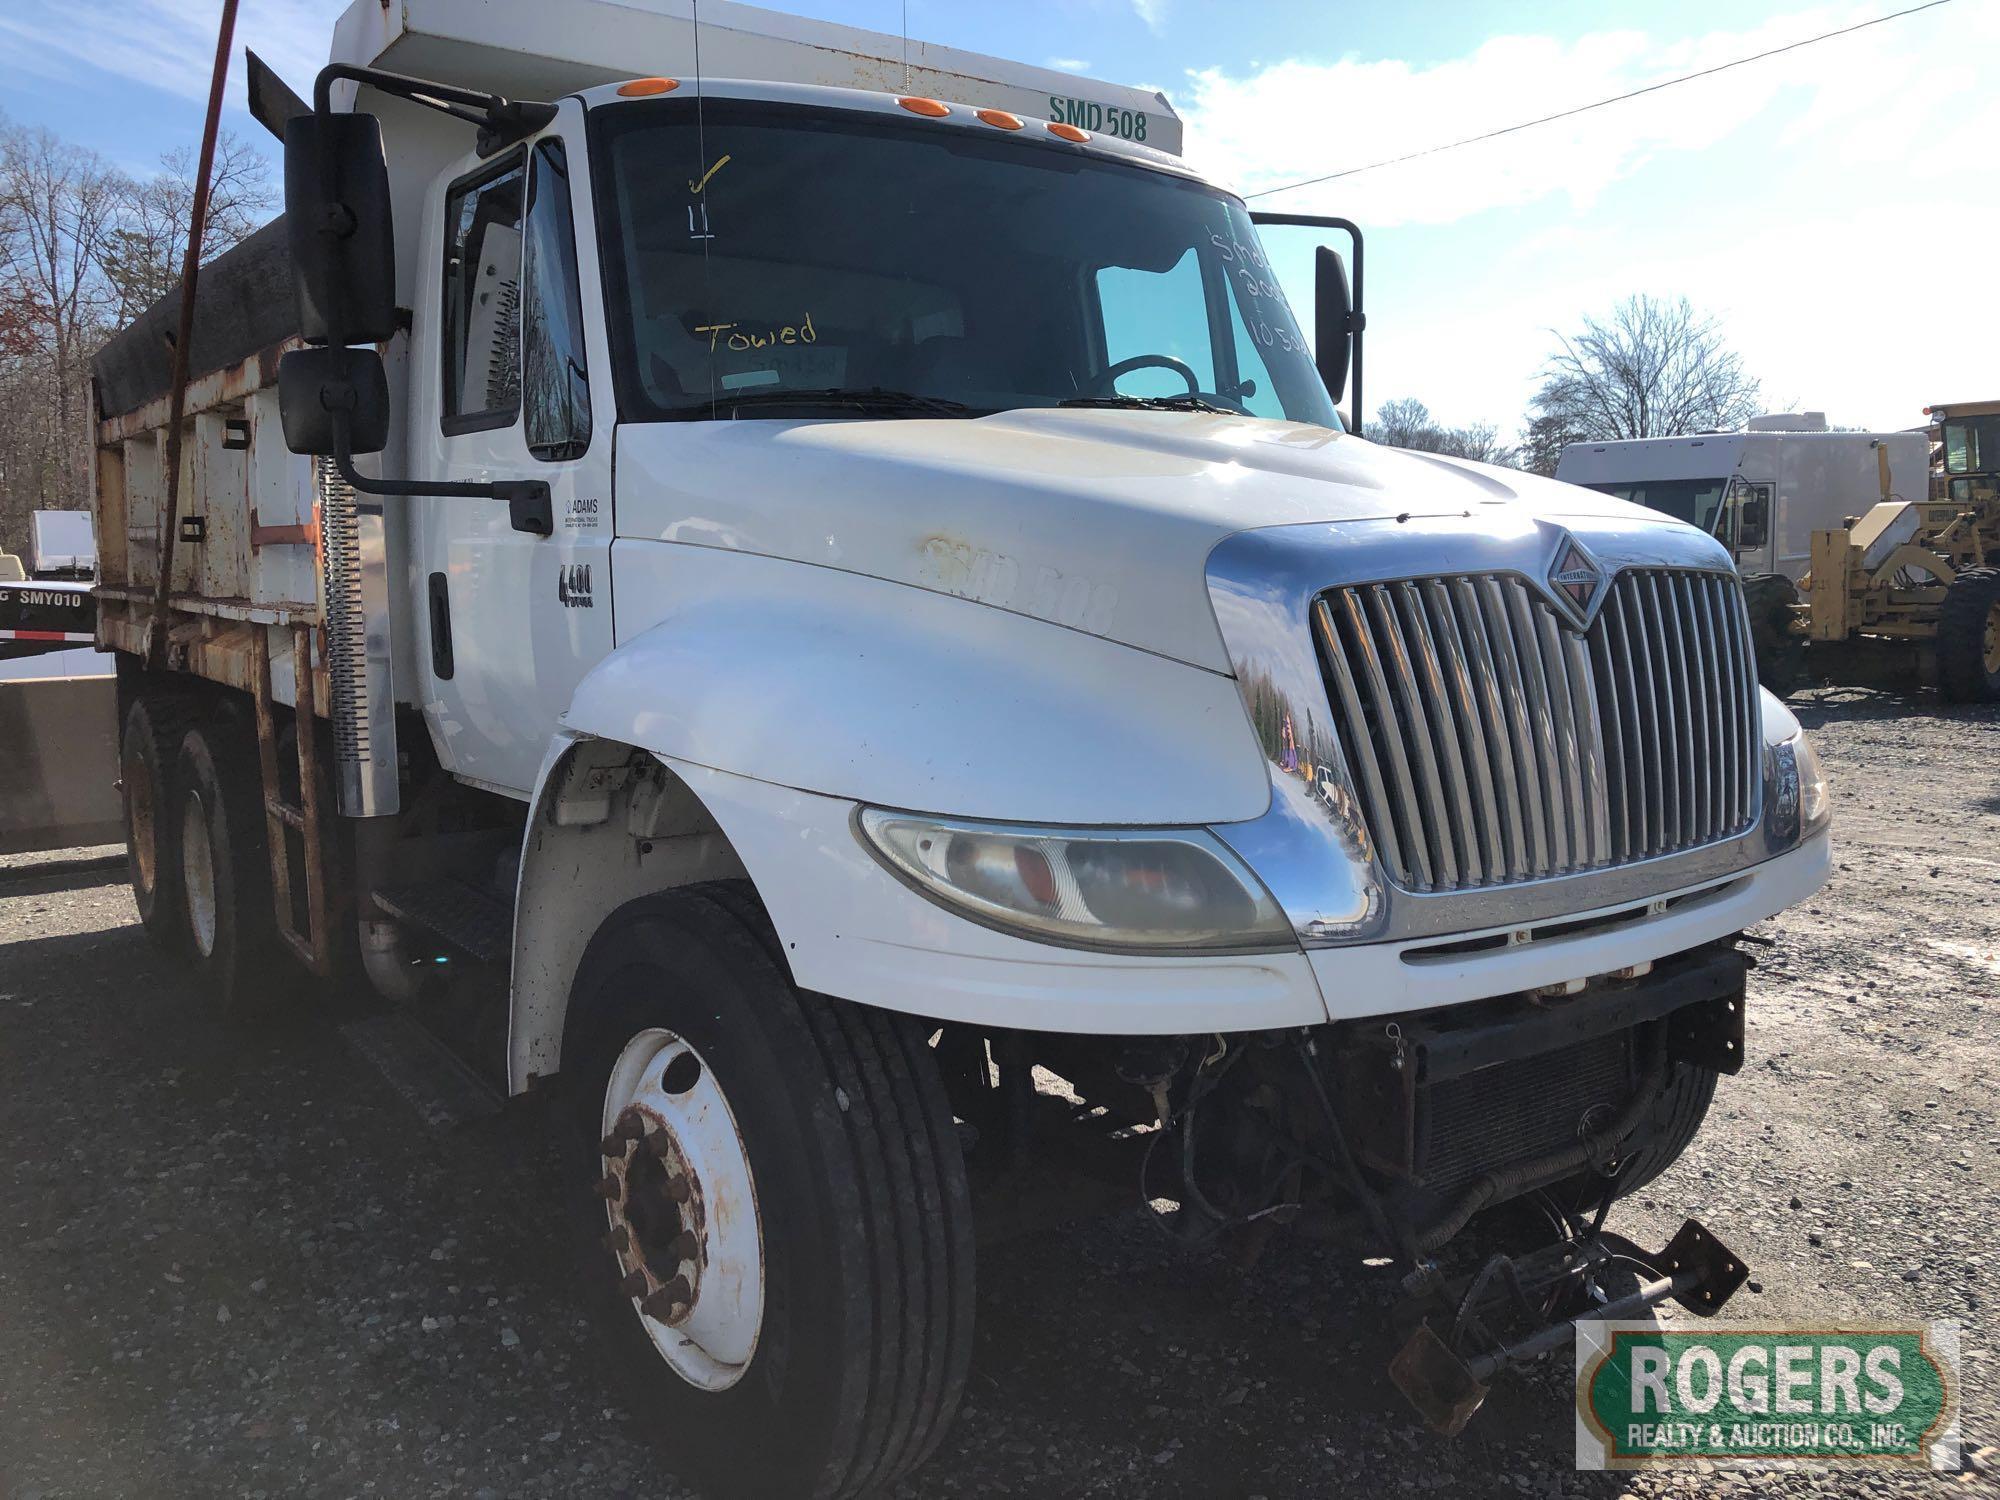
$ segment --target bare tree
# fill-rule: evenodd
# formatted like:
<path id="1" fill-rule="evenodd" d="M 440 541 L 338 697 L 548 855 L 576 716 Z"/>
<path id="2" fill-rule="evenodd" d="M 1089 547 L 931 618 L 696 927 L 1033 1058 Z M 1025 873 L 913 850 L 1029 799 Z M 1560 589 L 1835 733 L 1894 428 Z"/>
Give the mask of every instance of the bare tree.
<path id="1" fill-rule="evenodd" d="M 1477 423 L 1462 427 L 1447 427 L 1438 422 L 1424 403 L 1414 398 L 1399 398 L 1385 403 L 1377 410 L 1369 434 L 1373 440 L 1388 446 L 1509 466 L 1516 462 L 1514 450 L 1499 441 L 1497 428 L 1493 424 Z"/>
<path id="2" fill-rule="evenodd" d="M 87 361 L 109 328 L 117 299 L 101 273 L 101 258 L 120 211 L 122 180 L 93 152 L 67 144 L 45 129 L 0 128 L 0 300 L 10 332 L 5 370 L 0 370 L 0 413 L 8 511 L 24 512 L 35 505 L 76 506 L 88 495 Z M 6 517 L 10 536 L 24 524 L 23 514 Z"/>
<path id="3" fill-rule="evenodd" d="M 1740 427 L 1758 408 L 1759 383 L 1747 373 L 1740 356 L 1727 347 L 1713 317 L 1698 313 L 1686 298 L 1666 299 L 1637 294 L 1624 300 L 1605 318 L 1586 318 L 1578 334 L 1557 335 L 1559 346 L 1544 365 L 1524 443 L 1531 465 L 1548 473 L 1563 442 L 1667 436 Z"/>
<path id="4" fill-rule="evenodd" d="M 120 223 L 111 233 L 103 255 L 103 272 L 119 296 L 118 322 L 129 322 L 168 293 L 179 280 L 192 214 L 197 159 L 192 151 L 184 146 L 161 156 L 161 170 L 147 181 L 126 183 Z M 264 221 L 275 199 L 265 158 L 242 139 L 223 131 L 217 140 L 201 254 L 203 264 L 240 241 Z"/>
<path id="5" fill-rule="evenodd" d="M 48 131 L 14 126 L 0 116 L 0 547 L 21 546 L 30 509 L 79 507 L 88 502 L 93 413 L 89 403 L 89 361 L 106 336 L 169 292 L 179 277 L 194 193 L 192 152 L 168 152 L 157 175 L 139 183 L 111 169 L 97 154 L 65 143 Z M 264 160 L 241 141 L 225 135 L 219 146 L 202 258 L 218 255 L 255 228 L 274 199 Z"/>

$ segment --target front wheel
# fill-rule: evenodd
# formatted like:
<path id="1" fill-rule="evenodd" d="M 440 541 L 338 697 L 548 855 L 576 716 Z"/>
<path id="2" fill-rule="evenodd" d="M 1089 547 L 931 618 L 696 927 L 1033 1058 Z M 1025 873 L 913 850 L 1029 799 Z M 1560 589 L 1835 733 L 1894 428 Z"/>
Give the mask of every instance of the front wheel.
<path id="1" fill-rule="evenodd" d="M 1971 703 L 2000 701 L 2000 567 L 1988 567 L 1963 569 L 1947 589 L 1940 613 L 1936 642 L 1936 656 L 1940 688 L 1946 701 Z"/>
<path id="2" fill-rule="evenodd" d="M 965 1173 L 941 1080 L 922 1032 L 898 1016 L 797 991 L 787 980 L 756 908 L 734 887 L 700 887 L 642 898 L 612 914 L 593 938 L 573 987 L 562 1065 L 576 1147 L 572 1171 L 589 1295 L 623 1368 L 624 1393 L 678 1467 L 715 1494 L 850 1497 L 884 1487 L 923 1461 L 956 1411 L 970 1350 L 973 1260 Z"/>
<path id="3" fill-rule="evenodd" d="M 1796 584 L 1784 574 L 1752 574 L 1743 579 L 1745 603 L 1751 626 L 1752 641 L 1760 684 L 1782 699 L 1797 689 L 1804 675 L 1805 643 L 1793 628 L 1800 597 Z"/>

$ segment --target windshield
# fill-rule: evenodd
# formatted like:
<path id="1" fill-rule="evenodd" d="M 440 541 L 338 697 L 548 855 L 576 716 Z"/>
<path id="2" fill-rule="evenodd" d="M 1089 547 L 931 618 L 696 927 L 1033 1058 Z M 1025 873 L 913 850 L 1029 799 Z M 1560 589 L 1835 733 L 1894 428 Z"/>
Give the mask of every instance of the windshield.
<path id="1" fill-rule="evenodd" d="M 612 106 L 594 111 L 599 211 L 621 405 L 638 420 L 813 416 L 968 415 L 1062 404 L 1153 404 L 1229 410 L 1336 427 L 1339 422 L 1242 204 L 1198 183 L 983 127 L 981 132 L 813 108 L 710 99 L 700 122 L 692 99 Z"/>
<path id="2" fill-rule="evenodd" d="M 1728 483 L 1727 478 L 1662 479 L 1591 483 L 1587 487 L 1619 499 L 1654 509 L 1714 534 L 1720 505 Z"/>
<path id="3" fill-rule="evenodd" d="M 1943 445 L 1946 473 L 1954 475 L 1974 474 L 2000 470 L 2000 414 L 1976 418 L 1945 421 L 1943 428 Z"/>

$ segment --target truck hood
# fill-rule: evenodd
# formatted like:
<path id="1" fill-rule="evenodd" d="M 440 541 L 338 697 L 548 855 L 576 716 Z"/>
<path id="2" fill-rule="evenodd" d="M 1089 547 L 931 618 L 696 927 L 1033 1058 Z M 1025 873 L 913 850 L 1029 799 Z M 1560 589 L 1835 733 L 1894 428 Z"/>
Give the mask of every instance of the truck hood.
<path id="1" fill-rule="evenodd" d="M 617 435 L 616 535 L 753 552 L 895 581 L 1011 610 L 1224 673 L 1231 669 L 1206 593 L 1204 570 L 1210 550 L 1231 534 L 1267 526 L 1460 516 L 1473 531 L 1495 524 L 1494 508 L 1550 519 L 1599 518 L 1676 527 L 1681 523 L 1597 493 L 1506 469 L 1388 448 L 1319 427 L 1218 414 L 1080 409 L 1030 409 L 978 419 L 780 422 L 756 420 L 621 425 Z"/>

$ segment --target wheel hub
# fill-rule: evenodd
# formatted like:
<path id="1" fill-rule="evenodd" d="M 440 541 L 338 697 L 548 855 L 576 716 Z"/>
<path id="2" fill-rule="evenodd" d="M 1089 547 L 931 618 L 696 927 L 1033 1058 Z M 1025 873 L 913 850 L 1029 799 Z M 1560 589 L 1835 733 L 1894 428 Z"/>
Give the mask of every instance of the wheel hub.
<path id="1" fill-rule="evenodd" d="M 154 790 L 152 779 L 145 771 L 142 764 L 125 775 L 128 814 L 130 825 L 129 847 L 138 883 L 143 893 L 150 896 L 156 885 L 156 846 Z"/>
<path id="2" fill-rule="evenodd" d="M 214 953 L 217 929 L 217 901 L 208 818 L 201 797 L 191 793 L 185 799 L 181 835 L 183 877 L 190 930 L 197 952 L 205 959 Z"/>
<path id="3" fill-rule="evenodd" d="M 695 1049 L 671 1031 L 652 1029 L 633 1037 L 611 1072 L 604 1101 L 603 1175 L 597 1190 L 605 1200 L 608 1231 L 605 1240 L 620 1285 L 661 1356 L 683 1378 L 703 1389 L 723 1390 L 742 1377 L 760 1335 L 764 1301 L 761 1225 L 747 1151 L 722 1087 Z"/>
<path id="4" fill-rule="evenodd" d="M 612 1229 L 606 1244 L 617 1258 L 623 1284 L 647 1317 L 673 1328 L 687 1321 L 698 1296 L 703 1259 L 702 1227 L 703 1209 L 698 1183 L 668 1125 L 656 1113 L 634 1104 L 622 1111 L 601 1147 L 608 1161 L 607 1180 L 617 1186 L 618 1196 L 609 1200 Z"/>

